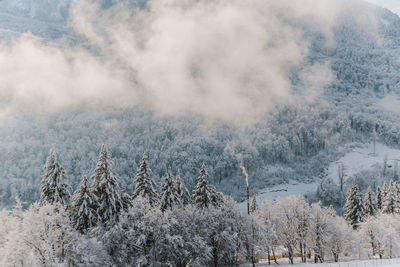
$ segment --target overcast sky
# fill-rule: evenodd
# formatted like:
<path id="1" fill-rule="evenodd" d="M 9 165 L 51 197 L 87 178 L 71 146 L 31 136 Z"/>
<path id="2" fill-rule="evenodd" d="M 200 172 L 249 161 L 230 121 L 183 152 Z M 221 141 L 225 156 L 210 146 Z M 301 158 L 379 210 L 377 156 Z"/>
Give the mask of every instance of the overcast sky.
<path id="1" fill-rule="evenodd" d="M 365 0 L 367 1 L 375 4 L 386 8 L 390 10 L 398 15 L 400 15 L 400 0 Z"/>

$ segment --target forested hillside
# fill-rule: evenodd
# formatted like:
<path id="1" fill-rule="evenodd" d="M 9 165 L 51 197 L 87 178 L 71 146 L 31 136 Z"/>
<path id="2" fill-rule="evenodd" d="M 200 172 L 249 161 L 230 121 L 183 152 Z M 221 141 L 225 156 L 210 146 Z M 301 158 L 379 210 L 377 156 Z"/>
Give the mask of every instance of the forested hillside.
<path id="1" fill-rule="evenodd" d="M 38 182 L 43 174 L 42 167 L 50 147 L 55 146 L 73 188 L 77 187 L 83 174 L 91 175 L 96 161 L 99 146 L 105 143 L 110 149 L 114 163 L 114 172 L 127 192 L 132 192 L 131 182 L 143 152 L 148 153 L 155 180 L 159 181 L 170 165 L 175 173 L 179 168 L 182 178 L 192 190 L 199 167 L 204 161 L 209 168 L 210 180 L 219 190 L 241 201 L 245 193 L 245 182 L 237 163 L 237 159 L 227 147 L 233 148 L 234 152 L 243 155 L 245 166 L 250 176 L 251 191 L 255 193 L 265 187 L 294 180 L 308 182 L 325 177 L 327 166 L 339 156 L 339 148 L 349 142 L 368 142 L 376 131 L 378 140 L 396 148 L 400 140 L 400 121 L 398 116 L 379 107 L 375 104 L 389 94 L 395 96 L 399 93 L 400 69 L 399 49 L 400 39 L 400 18 L 386 10 L 368 5 L 364 9 L 372 9 L 378 18 L 377 29 L 362 28 L 351 14 L 343 14 L 340 25 L 335 27 L 333 40 L 328 40 L 313 31 L 309 25 L 304 25 L 312 44 L 308 62 L 330 63 L 334 76 L 332 82 L 316 100 L 310 103 L 307 98 L 296 98 L 297 103 L 282 105 L 250 126 L 242 127 L 219 121 L 211 121 L 195 115 L 173 116 L 161 116 L 141 108 L 95 107 L 88 108 L 82 107 L 43 115 L 20 113 L 1 120 L 0 132 L 0 206 L 13 206 L 14 196 L 20 196 L 23 202 L 33 202 L 39 198 Z M 54 16 L 42 16 L 41 10 L 27 12 L 30 8 L 21 4 L 19 12 L 10 13 L 5 1 L 0 1 L 1 16 L 0 27 L 15 31 L 23 25 L 43 29 L 34 23 L 64 23 L 68 3 L 58 3 Z M 291 78 L 294 93 L 301 96 L 305 88 L 299 81 L 300 70 L 293 68 Z M 59 35 L 45 30 L 42 37 L 59 39 Z M 18 16 L 18 25 L 14 28 L 11 16 Z"/>

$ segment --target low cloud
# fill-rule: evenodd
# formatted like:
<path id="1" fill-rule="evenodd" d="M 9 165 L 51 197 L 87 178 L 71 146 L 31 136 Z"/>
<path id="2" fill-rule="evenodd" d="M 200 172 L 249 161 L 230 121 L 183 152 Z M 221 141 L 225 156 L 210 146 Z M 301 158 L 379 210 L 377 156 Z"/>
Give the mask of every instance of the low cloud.
<path id="1" fill-rule="evenodd" d="M 30 34 L 24 34 L 10 44 L 0 46 L 0 95 L 2 99 L 0 106 L 2 114 L 11 113 L 22 107 L 46 112 L 62 110 L 84 105 L 99 106 L 144 106 L 157 114 L 170 115 L 195 114 L 210 119 L 242 124 L 250 123 L 279 104 L 293 102 L 295 98 L 289 77 L 292 70 L 301 68 L 300 81 L 310 93 L 310 99 L 316 98 L 333 78 L 328 61 L 308 64 L 310 33 L 320 33 L 333 43 L 333 29 L 344 10 L 349 8 L 347 2 L 334 0 L 162 0 L 149 0 L 145 6 L 135 5 L 136 1 L 121 1 L 107 8 L 100 6 L 97 1 L 83 0 L 72 4 L 69 21 L 71 28 L 83 38 L 79 45 L 68 46 L 59 42 L 45 43 Z"/>

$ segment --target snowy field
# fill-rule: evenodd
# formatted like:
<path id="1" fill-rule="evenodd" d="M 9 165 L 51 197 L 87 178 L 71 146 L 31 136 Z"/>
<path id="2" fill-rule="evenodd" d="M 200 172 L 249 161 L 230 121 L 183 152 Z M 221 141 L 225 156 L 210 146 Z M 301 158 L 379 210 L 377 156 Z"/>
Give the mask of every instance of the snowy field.
<path id="1" fill-rule="evenodd" d="M 274 202 L 277 198 L 284 198 L 293 195 L 304 195 L 308 193 L 314 193 L 318 186 L 319 182 L 310 183 L 310 184 L 295 182 L 297 181 L 290 181 L 292 183 L 279 185 L 272 187 L 267 188 L 262 190 L 259 194 L 256 195 L 256 200 L 258 204 L 262 204 L 266 201 Z M 239 203 L 240 207 L 246 208 L 246 202 Z"/>
<path id="2" fill-rule="evenodd" d="M 374 260 L 354 261 L 344 262 L 332 263 L 328 263 L 316 264 L 311 262 L 309 263 L 304 264 L 300 263 L 292 265 L 286 264 L 281 261 L 278 266 L 288 266 L 309 267 L 377 267 L 381 266 L 388 267 L 400 267 L 400 259 L 386 259 L 380 260 L 376 259 Z M 258 266 L 269 266 L 268 263 L 259 263 L 255 265 Z M 246 265 L 242 265 L 245 266 L 252 266 L 248 264 Z M 270 267 L 271 266 L 276 266 L 271 263 Z"/>
<path id="3" fill-rule="evenodd" d="M 345 179 L 352 179 L 354 175 L 364 170 L 368 170 L 378 164 L 382 165 L 386 156 L 387 158 L 388 169 L 393 168 L 395 164 L 400 162 L 400 150 L 392 148 L 380 143 L 375 143 L 375 154 L 374 151 L 374 146 L 371 142 L 370 144 L 361 144 L 357 146 L 342 157 L 329 165 L 327 173 L 329 177 L 331 177 L 335 183 L 339 184 L 338 171 L 339 164 L 344 167 Z M 257 204 L 260 204 L 268 200 L 273 202 L 279 197 L 283 198 L 292 195 L 304 195 L 310 193 L 314 193 L 319 185 L 319 181 L 309 184 L 292 181 L 291 183 L 276 186 L 263 189 L 256 197 Z M 238 204 L 245 209 L 246 207 L 246 201 Z"/>
<path id="4" fill-rule="evenodd" d="M 335 162 L 331 163 L 328 169 L 328 176 L 330 177 L 338 184 L 339 180 L 338 173 L 338 168 L 340 164 L 344 167 L 345 179 L 352 179 L 354 175 L 364 170 L 370 169 L 375 165 L 379 164 L 382 165 L 385 157 L 387 157 L 388 168 L 392 168 L 397 162 L 397 165 L 400 160 L 400 150 L 391 148 L 383 144 L 376 143 L 375 148 L 375 154 L 374 151 L 374 144 L 364 144 L 359 147 L 354 149 Z"/>

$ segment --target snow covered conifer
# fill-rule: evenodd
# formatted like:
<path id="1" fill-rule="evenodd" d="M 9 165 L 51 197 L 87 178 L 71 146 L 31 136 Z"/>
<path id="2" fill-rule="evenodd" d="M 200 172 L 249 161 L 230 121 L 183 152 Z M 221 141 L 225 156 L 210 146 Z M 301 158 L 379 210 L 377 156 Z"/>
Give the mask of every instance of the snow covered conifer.
<path id="1" fill-rule="evenodd" d="M 362 195 L 359 189 L 355 179 L 352 186 L 348 191 L 345 205 L 344 206 L 344 216 L 347 222 L 351 225 L 352 225 L 353 229 L 357 229 L 360 223 L 363 222 L 364 213 L 364 209 Z"/>
<path id="2" fill-rule="evenodd" d="M 112 173 L 111 169 L 112 165 L 109 153 L 105 145 L 102 145 L 101 151 L 99 157 L 94 173 L 93 178 L 92 192 L 97 198 L 97 212 L 99 216 L 99 221 L 103 223 L 107 223 L 112 221 L 117 218 L 122 206 L 122 202 L 118 184 L 116 177 Z"/>
<path id="3" fill-rule="evenodd" d="M 377 211 L 380 211 L 382 208 L 383 201 L 382 196 L 382 191 L 380 187 L 378 186 L 376 190 L 376 205 Z"/>
<path id="4" fill-rule="evenodd" d="M 192 202 L 190 194 L 187 188 L 181 178 L 180 172 L 179 169 L 176 175 L 175 183 L 177 196 L 180 198 L 180 203 L 185 206 L 192 203 L 190 202 Z"/>
<path id="5" fill-rule="evenodd" d="M 397 183 L 391 181 L 384 198 L 383 197 L 382 211 L 389 214 L 400 213 L 400 201 Z"/>
<path id="6" fill-rule="evenodd" d="M 370 187 L 369 186 L 365 195 L 364 201 L 364 205 L 365 215 L 368 216 L 375 216 L 376 212 L 376 204 L 375 197 Z"/>
<path id="7" fill-rule="evenodd" d="M 44 205 L 46 203 L 50 204 L 59 203 L 63 205 L 67 202 L 70 195 L 70 186 L 62 180 L 67 178 L 66 172 L 63 167 L 57 160 L 56 152 L 54 148 L 52 148 L 44 166 L 44 175 L 41 181 L 41 201 Z"/>
<path id="8" fill-rule="evenodd" d="M 201 209 L 208 208 L 211 204 L 212 199 L 211 201 L 210 187 L 207 179 L 208 175 L 205 163 L 203 163 L 197 182 L 193 195 L 194 202 L 197 208 Z"/>
<path id="9" fill-rule="evenodd" d="M 143 154 L 140 166 L 135 177 L 134 176 L 135 187 L 132 198 L 134 199 L 140 196 L 141 197 L 145 198 L 149 203 L 152 206 L 156 205 L 159 201 L 159 197 L 154 188 L 155 184 L 154 180 L 150 177 L 151 170 L 148 165 L 147 157 L 146 153 L 143 153 Z"/>
<path id="10" fill-rule="evenodd" d="M 209 184 L 209 189 L 208 189 L 210 193 L 211 203 L 214 207 L 221 207 L 221 206 L 223 203 L 223 194 L 221 192 L 217 192 L 215 187 L 213 185 Z"/>
<path id="11" fill-rule="evenodd" d="M 82 233 L 88 229 L 96 225 L 96 222 L 98 218 L 96 207 L 97 201 L 97 197 L 93 194 L 88 185 L 88 178 L 84 174 L 80 187 L 74 193 L 71 198 L 71 220 L 73 225 L 76 229 Z"/>
<path id="12" fill-rule="evenodd" d="M 163 179 L 164 179 L 164 183 L 162 185 L 162 193 L 160 199 L 160 207 L 162 211 L 164 211 L 168 209 L 171 209 L 175 205 L 180 203 L 180 199 L 177 194 L 176 190 L 176 186 L 174 180 L 171 169 L 169 166 L 167 174 Z"/>

